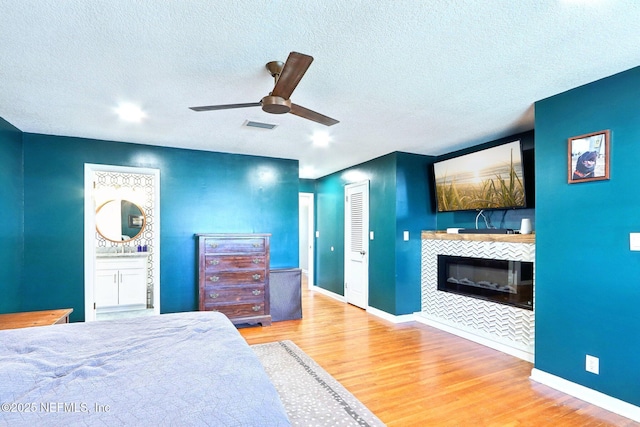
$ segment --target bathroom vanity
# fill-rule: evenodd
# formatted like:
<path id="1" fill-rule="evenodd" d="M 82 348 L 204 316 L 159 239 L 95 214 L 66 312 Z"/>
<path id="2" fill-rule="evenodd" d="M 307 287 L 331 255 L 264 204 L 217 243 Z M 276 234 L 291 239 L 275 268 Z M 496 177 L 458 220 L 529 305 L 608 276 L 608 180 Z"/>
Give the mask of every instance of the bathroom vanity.
<path id="1" fill-rule="evenodd" d="M 147 259 L 150 254 L 145 252 L 137 253 L 106 253 L 98 254 L 96 264 L 96 278 L 95 293 L 96 309 L 102 313 L 116 311 L 143 309 L 147 307 Z"/>

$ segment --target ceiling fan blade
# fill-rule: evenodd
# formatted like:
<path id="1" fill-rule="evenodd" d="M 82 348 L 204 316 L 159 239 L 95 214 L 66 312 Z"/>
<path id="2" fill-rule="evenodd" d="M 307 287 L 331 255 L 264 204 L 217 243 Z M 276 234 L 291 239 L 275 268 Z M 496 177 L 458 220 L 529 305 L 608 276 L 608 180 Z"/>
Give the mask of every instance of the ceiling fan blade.
<path id="1" fill-rule="evenodd" d="M 339 121 L 306 108 L 292 103 L 290 113 L 306 119 L 314 121 L 327 126 L 331 126 L 335 124 L 339 123 Z"/>
<path id="2" fill-rule="evenodd" d="M 252 103 L 231 104 L 223 105 L 202 106 L 196 107 L 189 107 L 191 110 L 200 112 L 202 111 L 223 110 L 228 109 L 241 108 L 261 106 L 261 102 L 256 102 Z"/>
<path id="3" fill-rule="evenodd" d="M 296 87 L 313 61 L 313 57 L 296 52 L 291 52 L 285 64 L 274 88 L 271 94 L 278 97 L 288 100 Z"/>

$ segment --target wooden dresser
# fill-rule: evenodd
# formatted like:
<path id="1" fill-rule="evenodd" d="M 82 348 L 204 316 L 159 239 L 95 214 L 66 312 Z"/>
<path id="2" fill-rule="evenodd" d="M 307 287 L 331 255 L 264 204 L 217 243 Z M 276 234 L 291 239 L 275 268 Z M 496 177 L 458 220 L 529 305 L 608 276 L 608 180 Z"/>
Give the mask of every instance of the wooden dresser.
<path id="1" fill-rule="evenodd" d="M 260 324 L 264 326 L 271 324 L 269 291 L 270 241 L 270 234 L 197 234 L 199 271 L 199 310 L 214 310 L 226 314 L 234 324 Z"/>

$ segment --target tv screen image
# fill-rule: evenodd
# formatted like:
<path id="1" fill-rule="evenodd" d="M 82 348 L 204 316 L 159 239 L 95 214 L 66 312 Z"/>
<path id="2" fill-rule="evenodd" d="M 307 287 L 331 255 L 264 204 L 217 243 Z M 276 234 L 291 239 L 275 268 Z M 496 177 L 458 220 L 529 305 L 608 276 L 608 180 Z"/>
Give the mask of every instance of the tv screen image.
<path id="1" fill-rule="evenodd" d="M 436 203 L 438 212 L 492 209 L 503 209 L 522 208 L 526 207 L 521 141 L 516 141 L 466 154 L 461 156 L 434 163 L 434 180 L 436 188 Z"/>

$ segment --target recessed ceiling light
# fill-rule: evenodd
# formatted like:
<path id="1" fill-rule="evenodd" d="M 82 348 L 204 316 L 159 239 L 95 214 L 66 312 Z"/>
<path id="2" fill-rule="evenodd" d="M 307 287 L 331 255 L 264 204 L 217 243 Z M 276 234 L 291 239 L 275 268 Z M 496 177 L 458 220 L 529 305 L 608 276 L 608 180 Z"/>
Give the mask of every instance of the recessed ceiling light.
<path id="1" fill-rule="evenodd" d="M 121 120 L 131 122 L 140 122 L 146 115 L 139 106 L 129 103 L 121 103 L 115 110 Z"/>
<path id="2" fill-rule="evenodd" d="M 328 146 L 331 139 L 330 135 L 328 133 L 320 131 L 318 131 L 313 134 L 312 138 L 313 144 L 317 146 L 324 147 Z"/>

